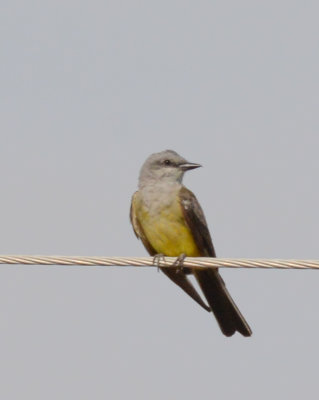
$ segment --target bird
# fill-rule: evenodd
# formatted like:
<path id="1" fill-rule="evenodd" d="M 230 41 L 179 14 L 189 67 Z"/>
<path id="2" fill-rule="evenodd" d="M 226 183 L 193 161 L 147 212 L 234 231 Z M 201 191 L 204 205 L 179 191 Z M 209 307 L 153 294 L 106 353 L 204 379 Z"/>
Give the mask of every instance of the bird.
<path id="1" fill-rule="evenodd" d="M 140 171 L 138 183 L 138 190 L 133 194 L 130 209 L 130 220 L 136 235 L 142 242 L 149 254 L 154 257 L 178 257 L 176 263 L 168 268 L 160 268 L 162 272 L 183 290 L 205 310 L 213 313 L 223 334 L 231 337 L 236 331 L 247 337 L 252 335 L 251 329 L 230 295 L 220 274 L 218 268 L 194 269 L 183 268 L 182 264 L 185 257 L 216 257 L 215 251 L 204 213 L 195 195 L 182 184 L 184 173 L 202 166 L 199 164 L 190 162 L 171 149 L 149 155 Z M 190 273 L 194 276 L 208 304 L 206 304 L 189 279 Z"/>

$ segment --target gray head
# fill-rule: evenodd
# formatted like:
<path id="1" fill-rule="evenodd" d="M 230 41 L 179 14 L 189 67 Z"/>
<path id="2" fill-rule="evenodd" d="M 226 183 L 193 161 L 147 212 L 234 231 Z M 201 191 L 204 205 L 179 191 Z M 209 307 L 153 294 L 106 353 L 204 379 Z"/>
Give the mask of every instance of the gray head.
<path id="1" fill-rule="evenodd" d="M 199 164 L 191 163 L 174 151 L 170 150 L 166 150 L 158 153 L 155 153 L 149 156 L 144 163 L 141 169 L 139 179 L 139 186 L 140 188 L 152 182 L 156 182 L 158 181 L 172 183 L 181 182 L 184 174 L 187 171 L 202 166 Z"/>

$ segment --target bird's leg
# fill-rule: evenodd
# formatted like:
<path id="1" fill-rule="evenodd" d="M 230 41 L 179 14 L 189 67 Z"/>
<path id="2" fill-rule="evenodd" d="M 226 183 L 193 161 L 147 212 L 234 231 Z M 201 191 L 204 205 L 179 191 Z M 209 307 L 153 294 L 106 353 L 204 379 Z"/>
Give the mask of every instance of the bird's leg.
<path id="1" fill-rule="evenodd" d="M 187 254 L 183 253 L 181 255 L 177 257 L 177 258 L 171 266 L 176 268 L 176 273 L 186 272 L 184 266 L 184 261 L 186 257 L 186 255 Z"/>
<path id="2" fill-rule="evenodd" d="M 160 254 L 156 254 L 153 258 L 153 265 L 156 265 L 157 267 L 157 271 L 159 272 L 161 260 L 163 262 L 165 262 L 165 257 L 163 253 L 158 253 Z"/>

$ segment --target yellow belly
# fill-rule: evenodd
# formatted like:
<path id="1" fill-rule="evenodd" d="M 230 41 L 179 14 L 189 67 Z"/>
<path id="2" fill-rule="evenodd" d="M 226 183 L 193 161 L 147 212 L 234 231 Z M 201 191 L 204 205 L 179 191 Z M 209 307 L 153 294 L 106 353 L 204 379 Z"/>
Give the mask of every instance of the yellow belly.
<path id="1" fill-rule="evenodd" d="M 200 256 L 197 246 L 189 229 L 185 222 L 179 202 L 171 205 L 172 206 L 163 209 L 155 215 L 151 215 L 142 205 L 138 207 L 137 216 L 145 235 L 157 254 L 163 254 L 167 256 L 176 257 L 183 253 L 187 256 L 191 257 Z"/>

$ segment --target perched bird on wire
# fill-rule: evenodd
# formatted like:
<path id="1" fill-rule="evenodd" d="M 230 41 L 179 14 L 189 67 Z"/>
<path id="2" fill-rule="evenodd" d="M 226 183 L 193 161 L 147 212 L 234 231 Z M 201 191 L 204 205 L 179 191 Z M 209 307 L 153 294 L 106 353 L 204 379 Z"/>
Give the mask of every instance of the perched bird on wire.
<path id="1" fill-rule="evenodd" d="M 252 331 L 237 307 L 226 288 L 225 284 L 217 269 L 197 270 L 192 268 L 191 272 L 195 277 L 207 301 L 209 306 L 206 305 L 188 278 L 186 268 L 182 267 L 183 257 L 217 257 L 202 209 L 194 194 L 182 184 L 183 175 L 187 171 L 200 167 L 202 165 L 189 162 L 174 151 L 167 150 L 149 156 L 143 165 L 140 172 L 138 187 L 132 198 L 130 217 L 136 236 L 141 239 L 148 253 L 153 256 L 162 256 L 179 257 L 176 264 L 171 268 L 161 268 L 162 272 L 181 288 L 201 306 L 206 310 L 213 312 L 222 331 L 227 336 L 232 336 L 237 330 L 244 336 L 251 336 Z"/>

